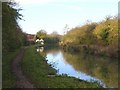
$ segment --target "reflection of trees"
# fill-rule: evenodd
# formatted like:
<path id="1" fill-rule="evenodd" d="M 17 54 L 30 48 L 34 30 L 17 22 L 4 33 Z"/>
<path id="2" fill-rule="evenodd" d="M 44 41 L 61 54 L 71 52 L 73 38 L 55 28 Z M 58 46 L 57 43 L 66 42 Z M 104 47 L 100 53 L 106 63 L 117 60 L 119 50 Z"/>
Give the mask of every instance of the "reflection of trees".
<path id="1" fill-rule="evenodd" d="M 58 52 L 59 48 L 58 46 L 54 46 L 48 45 L 46 46 L 45 46 L 43 51 L 39 53 L 43 56 L 46 57 L 46 53 L 52 53 L 55 57 Z"/>
<path id="2" fill-rule="evenodd" d="M 46 55 L 46 54 L 43 50 L 43 52 L 39 52 L 41 56 L 42 55 L 44 58 Z"/>
<path id="3" fill-rule="evenodd" d="M 90 56 L 83 54 L 71 54 L 67 52 L 63 52 L 64 57 L 66 61 L 72 65 L 76 70 L 81 71 L 88 74 L 92 76 L 94 76 L 99 79 L 103 81 L 108 87 L 118 87 L 118 65 L 116 61 L 115 63 L 113 59 L 113 61 L 103 58 Z"/>
<path id="4" fill-rule="evenodd" d="M 44 48 L 46 53 L 53 53 L 51 54 L 56 55 L 60 49 L 59 46 L 55 45 L 56 46 L 52 45 L 53 46 L 49 45 Z"/>

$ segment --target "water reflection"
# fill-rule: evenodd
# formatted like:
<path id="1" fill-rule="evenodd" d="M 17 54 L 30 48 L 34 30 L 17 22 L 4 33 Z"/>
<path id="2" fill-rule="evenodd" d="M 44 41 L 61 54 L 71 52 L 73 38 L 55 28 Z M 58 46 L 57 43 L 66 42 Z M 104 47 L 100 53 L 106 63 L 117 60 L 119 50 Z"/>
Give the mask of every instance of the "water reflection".
<path id="1" fill-rule="evenodd" d="M 56 56 L 55 57 L 53 53 L 47 53 L 47 54 L 46 58 L 47 56 L 46 60 L 47 59 L 49 64 L 55 63 L 54 64 L 54 68 L 58 70 L 58 74 L 67 74 L 67 75 L 82 79 L 82 80 L 89 81 L 89 82 L 96 81 L 101 84 L 101 85 L 105 87 L 105 86 L 100 80 L 96 78 L 86 74 L 86 73 L 76 70 L 73 66 L 73 65 L 68 63 L 65 59 L 62 52 L 61 51 L 57 51 L 59 52 L 56 52 Z"/>
<path id="2" fill-rule="evenodd" d="M 111 60 L 107 58 L 92 56 L 80 53 L 76 54 L 77 53 L 73 53 L 65 52 L 63 51 L 58 48 L 53 48 L 49 49 L 45 49 L 44 52 L 47 58 L 48 62 L 48 63 L 53 64 L 54 68 L 55 68 L 59 71 L 58 74 L 67 74 L 71 76 L 72 76 L 88 81 L 95 80 L 101 83 L 101 84 L 105 83 L 106 87 L 113 87 L 117 88 L 118 86 L 118 63 L 117 61 L 113 59 Z"/>
<path id="3" fill-rule="evenodd" d="M 37 47 L 36 51 L 37 49 L 37 52 L 43 52 L 44 51 L 44 47 Z"/>
<path id="4" fill-rule="evenodd" d="M 75 68 L 77 71 L 81 71 L 87 74 L 88 75 L 90 75 L 99 79 L 106 84 L 107 87 L 118 87 L 118 62 L 116 60 L 112 59 L 112 62 L 110 59 L 101 57 L 92 56 L 80 54 L 73 54 L 66 52 L 62 52 L 66 61 L 70 64 L 72 64 L 73 68 Z"/>

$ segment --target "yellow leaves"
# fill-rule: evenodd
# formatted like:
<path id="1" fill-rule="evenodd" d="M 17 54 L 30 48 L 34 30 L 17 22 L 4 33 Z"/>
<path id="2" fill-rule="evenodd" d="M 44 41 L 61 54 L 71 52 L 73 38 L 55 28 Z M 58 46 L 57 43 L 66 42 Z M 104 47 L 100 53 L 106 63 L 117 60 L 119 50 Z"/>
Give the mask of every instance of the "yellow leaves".
<path id="1" fill-rule="evenodd" d="M 101 36 L 97 35 L 98 40 L 99 39 L 102 39 Z"/>
<path id="2" fill-rule="evenodd" d="M 109 45 L 116 42 L 116 40 L 115 40 L 118 36 L 118 20 L 115 18 L 113 18 L 106 21 L 103 21 L 99 23 L 94 23 L 83 25 L 84 26 L 74 28 L 71 30 L 63 37 L 65 42 L 67 42 L 79 44 L 83 44 L 96 43 L 96 44 L 98 43 L 102 45 L 102 44 L 106 45 L 110 44 Z M 97 43 L 96 41 L 97 39 Z"/>

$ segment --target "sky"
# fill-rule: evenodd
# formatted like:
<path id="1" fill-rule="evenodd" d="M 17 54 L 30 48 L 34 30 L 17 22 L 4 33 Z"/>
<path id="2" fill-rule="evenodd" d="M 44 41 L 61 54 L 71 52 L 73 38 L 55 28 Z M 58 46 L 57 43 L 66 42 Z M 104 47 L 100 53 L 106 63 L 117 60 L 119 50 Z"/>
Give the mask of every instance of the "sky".
<path id="1" fill-rule="evenodd" d="M 118 11 L 118 2 L 119 0 L 82 0 L 14 0 L 19 3 L 19 7 L 23 9 L 23 10 L 19 12 L 24 16 L 23 19 L 25 20 L 21 20 L 20 19 L 19 24 L 24 32 L 31 34 L 37 34 L 35 33 L 42 29 L 43 29 L 49 34 L 53 32 L 53 31 L 57 31 L 59 34 L 63 34 L 65 29 L 64 29 L 66 25 L 67 24 L 69 28 L 73 28 L 77 26 L 80 26 L 85 24 L 87 20 L 94 22 L 99 22 L 105 19 L 106 16 L 113 16 L 117 15 Z"/>

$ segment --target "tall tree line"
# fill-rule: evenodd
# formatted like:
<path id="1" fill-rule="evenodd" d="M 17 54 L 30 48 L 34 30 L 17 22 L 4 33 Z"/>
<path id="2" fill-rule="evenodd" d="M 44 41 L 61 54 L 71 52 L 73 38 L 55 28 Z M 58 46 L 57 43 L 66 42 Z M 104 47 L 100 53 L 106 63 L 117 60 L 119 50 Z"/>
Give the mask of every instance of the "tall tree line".
<path id="1" fill-rule="evenodd" d="M 22 9 L 18 9 L 14 7 L 17 5 L 15 2 L 3 2 L 2 5 L 2 51 L 3 53 L 11 51 L 13 51 L 19 48 L 23 45 L 25 44 L 26 40 L 25 34 L 23 33 L 19 25 L 18 24 L 18 20 L 22 19 L 22 15 L 18 12 Z"/>
<path id="2" fill-rule="evenodd" d="M 69 48 L 69 47 L 74 49 L 75 47 L 78 51 L 79 49 L 79 47 L 84 46 L 88 48 L 92 48 L 94 52 L 95 53 L 100 53 L 102 54 L 107 53 L 107 56 L 117 56 L 118 58 L 118 54 L 119 50 L 118 46 L 120 46 L 120 40 L 117 38 L 120 38 L 120 36 L 118 35 L 120 31 L 120 28 L 118 28 L 118 17 L 107 17 L 106 19 L 101 21 L 101 22 L 96 23 L 92 22 L 90 23 L 86 23 L 85 25 L 78 27 L 73 28 L 64 35 L 62 40 L 61 43 L 64 46 Z M 87 51 L 86 48 L 85 51 Z M 92 51 L 92 50 L 88 50 L 91 51 Z"/>

